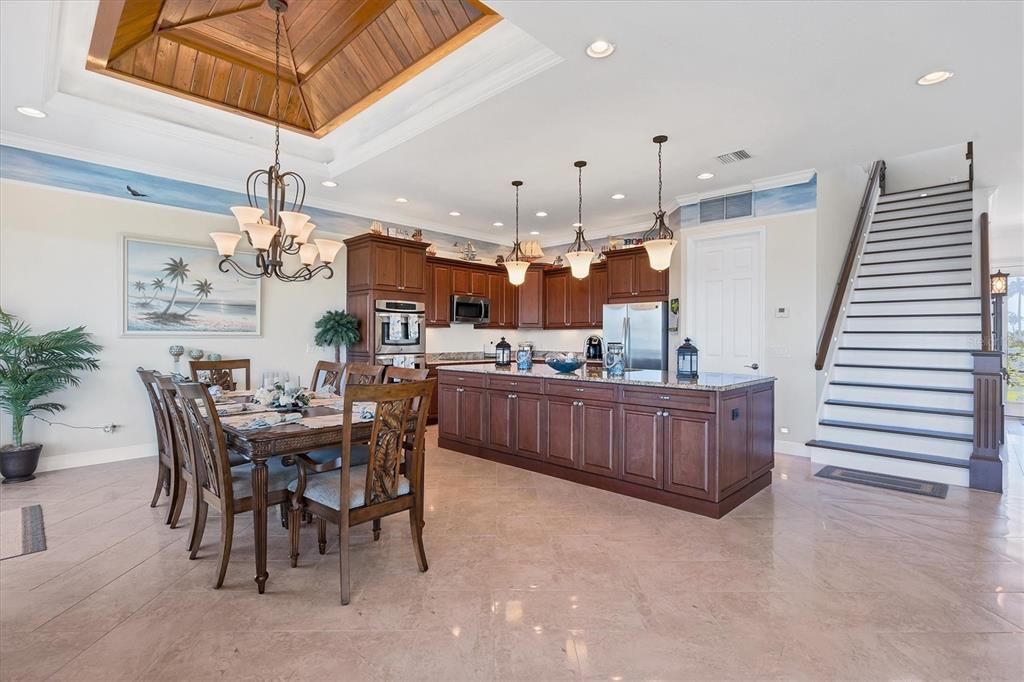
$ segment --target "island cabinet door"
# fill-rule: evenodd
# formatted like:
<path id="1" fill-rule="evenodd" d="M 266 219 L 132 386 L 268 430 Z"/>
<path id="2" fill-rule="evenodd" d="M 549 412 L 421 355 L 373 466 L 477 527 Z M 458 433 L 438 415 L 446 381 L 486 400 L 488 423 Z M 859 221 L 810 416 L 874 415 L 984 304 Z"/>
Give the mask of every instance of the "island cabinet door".
<path id="1" fill-rule="evenodd" d="M 547 401 L 546 434 L 546 452 L 545 459 L 552 463 L 570 467 L 578 468 L 578 451 L 577 440 L 579 431 L 578 424 L 576 400 L 558 397 L 549 397 Z"/>
<path id="2" fill-rule="evenodd" d="M 468 386 L 464 387 L 460 397 L 460 430 L 461 440 L 467 443 L 476 444 L 484 444 L 487 435 L 486 428 L 486 393 L 483 389 Z"/>
<path id="3" fill-rule="evenodd" d="M 749 398 L 746 390 L 741 390 L 735 393 L 727 394 L 719 398 L 719 435 L 720 439 L 718 451 L 719 475 L 718 487 L 722 498 L 748 482 L 750 471 L 749 455 L 750 451 L 749 432 Z"/>
<path id="4" fill-rule="evenodd" d="M 514 414 L 513 430 L 515 434 L 516 455 L 537 459 L 543 459 L 545 451 L 545 427 L 544 420 L 546 399 L 542 396 L 518 393 L 513 401 L 514 405 Z"/>
<path id="5" fill-rule="evenodd" d="M 664 457 L 665 477 L 664 489 L 693 497 L 715 499 L 716 492 L 715 480 L 716 473 L 712 457 L 715 451 L 716 425 L 715 416 L 711 414 L 674 410 L 666 410 L 662 418 L 665 424 L 665 453 Z"/>
<path id="6" fill-rule="evenodd" d="M 579 463 L 580 469 L 594 473 L 618 477 L 620 468 L 620 463 L 618 442 L 618 424 L 619 410 L 616 404 L 587 401 L 578 401 L 582 403 L 576 407 L 580 425 L 579 446 Z"/>
<path id="7" fill-rule="evenodd" d="M 440 437 L 456 440 L 461 439 L 460 418 L 460 407 L 463 388 L 458 386 L 440 384 L 438 388 L 438 428 Z"/>
<path id="8" fill-rule="evenodd" d="M 488 417 L 487 422 L 487 443 L 490 448 L 503 452 L 512 453 L 515 449 L 515 401 L 514 394 L 503 391 L 492 391 L 487 392 Z"/>
<path id="9" fill-rule="evenodd" d="M 663 410 L 651 407 L 623 406 L 621 449 L 622 455 L 622 480 L 657 488 L 663 487 L 664 468 L 662 463 L 664 454 L 664 437 Z"/>
<path id="10" fill-rule="evenodd" d="M 768 384 L 751 387 L 750 404 L 750 477 L 755 478 L 774 466 L 774 397 L 773 384 Z"/>

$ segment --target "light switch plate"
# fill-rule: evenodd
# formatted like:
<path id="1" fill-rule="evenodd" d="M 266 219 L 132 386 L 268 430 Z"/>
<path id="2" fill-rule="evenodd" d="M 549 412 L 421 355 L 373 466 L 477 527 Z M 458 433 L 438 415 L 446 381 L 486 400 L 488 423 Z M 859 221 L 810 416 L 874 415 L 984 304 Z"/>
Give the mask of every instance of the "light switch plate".
<path id="1" fill-rule="evenodd" d="M 780 306 L 775 308 L 775 317 L 780 318 L 784 318 L 789 317 L 789 308 L 785 306 Z"/>

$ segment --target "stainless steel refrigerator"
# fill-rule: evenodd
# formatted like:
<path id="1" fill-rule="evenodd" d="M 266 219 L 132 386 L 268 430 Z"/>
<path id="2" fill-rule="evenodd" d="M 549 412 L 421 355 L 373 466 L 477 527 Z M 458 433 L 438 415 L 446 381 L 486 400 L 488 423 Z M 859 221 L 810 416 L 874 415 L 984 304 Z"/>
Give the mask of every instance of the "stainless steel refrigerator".
<path id="1" fill-rule="evenodd" d="M 605 344 L 616 342 L 623 343 L 627 369 L 668 370 L 668 302 L 652 302 L 648 303 L 614 304 L 605 305 L 603 309 L 603 336 Z"/>

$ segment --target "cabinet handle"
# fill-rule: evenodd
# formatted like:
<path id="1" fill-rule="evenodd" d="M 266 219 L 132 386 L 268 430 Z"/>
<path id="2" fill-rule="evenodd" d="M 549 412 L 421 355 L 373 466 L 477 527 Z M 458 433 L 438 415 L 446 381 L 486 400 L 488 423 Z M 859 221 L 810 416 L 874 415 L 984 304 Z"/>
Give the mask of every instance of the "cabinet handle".
<path id="1" fill-rule="evenodd" d="M 583 388 L 575 388 L 575 391 L 578 392 L 583 392 L 586 390 Z"/>
<path id="2" fill-rule="evenodd" d="M 461 393 L 464 392 L 464 388 L 460 387 L 459 386 L 456 390 L 456 391 Z"/>
<path id="3" fill-rule="evenodd" d="M 461 377 L 457 377 L 457 381 L 464 381 L 464 378 Z"/>
<path id="4" fill-rule="evenodd" d="M 658 399 L 665 400 L 671 400 L 672 397 L 670 396 L 662 395 L 658 397 L 660 398 Z"/>
<path id="5" fill-rule="evenodd" d="M 515 386 L 519 384 L 516 382 L 510 382 L 510 385 Z"/>

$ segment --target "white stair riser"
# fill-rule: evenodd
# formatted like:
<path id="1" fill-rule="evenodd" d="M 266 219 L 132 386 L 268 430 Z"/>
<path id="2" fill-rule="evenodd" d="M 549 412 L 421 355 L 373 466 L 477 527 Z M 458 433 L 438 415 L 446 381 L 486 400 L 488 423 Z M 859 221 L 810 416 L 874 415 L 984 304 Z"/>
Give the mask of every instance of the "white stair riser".
<path id="1" fill-rule="evenodd" d="M 880 235 L 870 238 L 866 244 L 867 250 L 891 248 L 905 248 L 929 246 L 943 246 L 971 241 L 971 232 L 962 230 L 949 230 L 942 233 L 917 237 L 903 238 L 908 236 L 896 233 L 892 236 Z"/>
<path id="2" fill-rule="evenodd" d="M 816 470 L 825 465 L 829 465 L 910 478 L 965 487 L 969 486 L 969 473 L 967 469 L 895 459 L 821 448 L 809 448 L 811 458 Z"/>
<path id="3" fill-rule="evenodd" d="M 903 237 L 917 237 L 938 235 L 950 232 L 972 229 L 972 222 L 968 220 L 950 224 L 932 225 L 922 227 L 893 229 L 886 228 L 883 224 L 870 231 L 869 240 L 882 239 L 887 239 Z"/>
<path id="4" fill-rule="evenodd" d="M 966 300 L 930 301 L 914 301 L 910 303 L 867 303 L 853 304 L 847 307 L 846 311 L 856 314 L 924 314 L 943 313 L 947 314 L 956 313 L 976 313 L 980 311 L 980 300 L 976 299 Z"/>
<path id="5" fill-rule="evenodd" d="M 893 228 L 933 224 L 972 219 L 972 209 L 968 209 L 949 212 L 934 211 L 932 215 L 926 215 L 907 218 L 901 218 L 897 216 L 889 216 L 883 215 L 873 219 L 872 228 L 877 229 L 889 229 Z"/>
<path id="6" fill-rule="evenodd" d="M 918 367 L 925 369 L 932 367 L 955 368 L 972 368 L 972 358 L 970 353 L 964 352 L 916 352 L 908 351 L 896 352 L 888 350 L 861 350 L 839 349 L 836 353 L 836 362 L 847 364 L 900 366 Z"/>
<path id="7" fill-rule="evenodd" d="M 923 334 L 860 333 L 844 333 L 840 340 L 842 346 L 863 346 L 893 348 L 903 348 L 907 347 L 922 348 L 969 348 L 975 350 L 981 350 L 981 339 L 980 334 L 943 334 L 939 333 Z"/>
<path id="8" fill-rule="evenodd" d="M 917 197 L 924 193 L 931 197 L 945 193 L 954 192 L 969 191 L 968 181 L 949 183 L 950 184 L 930 189 L 925 189 L 913 188 L 905 190 L 898 190 L 884 195 L 879 199 L 880 203 L 896 200 Z"/>
<path id="9" fill-rule="evenodd" d="M 874 220 L 893 218 L 914 217 L 923 214 L 932 214 L 947 211 L 972 210 L 972 204 L 970 199 L 951 199 L 947 201 L 936 200 L 930 204 L 920 205 L 906 205 L 912 202 L 907 202 L 894 205 L 883 205 L 879 206 L 874 216 Z"/>
<path id="10" fill-rule="evenodd" d="M 894 274 L 927 270 L 936 270 L 971 267 L 972 259 L 969 254 L 952 258 L 942 259 L 913 260 L 908 262 L 861 263 L 857 274 Z"/>
<path id="11" fill-rule="evenodd" d="M 871 383 L 914 385 L 957 388 L 973 388 L 973 379 L 970 372 L 953 372 L 931 371 L 926 368 L 906 370 L 899 370 L 856 367 L 838 367 L 833 367 L 828 378 L 832 380 Z M 892 361 L 883 364 L 894 365 Z"/>
<path id="12" fill-rule="evenodd" d="M 832 399 L 862 402 L 875 402 L 893 404 L 900 404 L 942 408 L 958 410 L 973 410 L 973 395 L 914 390 L 890 389 L 883 389 L 863 387 L 833 385 L 829 384 L 827 392 L 828 397 Z"/>
<path id="13" fill-rule="evenodd" d="M 905 199 L 898 201 L 893 201 L 886 197 L 879 198 L 878 209 L 883 209 L 912 206 L 931 206 L 943 202 L 954 201 L 972 198 L 972 192 L 968 191 L 962 191 L 960 192 L 949 192 L 938 194 L 930 194 L 925 197 L 917 197 L 913 199 Z"/>
<path id="14" fill-rule="evenodd" d="M 922 284 L 960 284 L 969 283 L 971 276 L 970 267 L 966 269 L 960 268 L 954 269 L 947 268 L 930 270 L 926 268 L 904 273 L 882 274 L 877 272 L 873 273 L 867 273 L 861 272 L 855 281 L 855 288 L 864 288 L 890 286 L 904 287 Z M 873 275 L 865 277 L 865 274 Z"/>
<path id="15" fill-rule="evenodd" d="M 969 284 L 928 287 L 903 287 L 880 289 L 856 289 L 853 294 L 852 301 L 907 300 L 938 299 L 959 298 L 974 295 L 973 286 Z"/>
<path id="16" fill-rule="evenodd" d="M 861 330 L 894 331 L 912 330 L 931 331 L 937 330 L 958 331 L 972 331 L 980 335 L 980 317 L 976 316 L 909 317 L 847 317 L 845 325 L 846 330 Z"/>
<path id="17" fill-rule="evenodd" d="M 830 426 L 823 426 L 819 424 L 817 430 L 817 439 L 857 445 L 931 455 L 969 459 L 973 448 L 972 443 L 945 439 L 923 437 Z"/>
<path id="18" fill-rule="evenodd" d="M 952 432 L 971 435 L 973 431 L 973 419 L 969 417 L 930 414 L 924 413 L 833 405 L 825 405 L 822 418 L 878 425 L 899 426 L 910 428 Z"/>
<path id="19" fill-rule="evenodd" d="M 929 247 L 907 251 L 893 251 L 892 249 L 902 248 L 893 246 L 883 249 L 881 244 L 874 247 L 866 248 L 861 259 L 862 265 L 874 263 L 881 261 L 892 261 L 907 258 L 930 258 L 948 256 L 970 256 L 972 252 L 971 246 L 967 244 L 969 238 L 962 243 L 966 245 L 953 246 Z"/>

